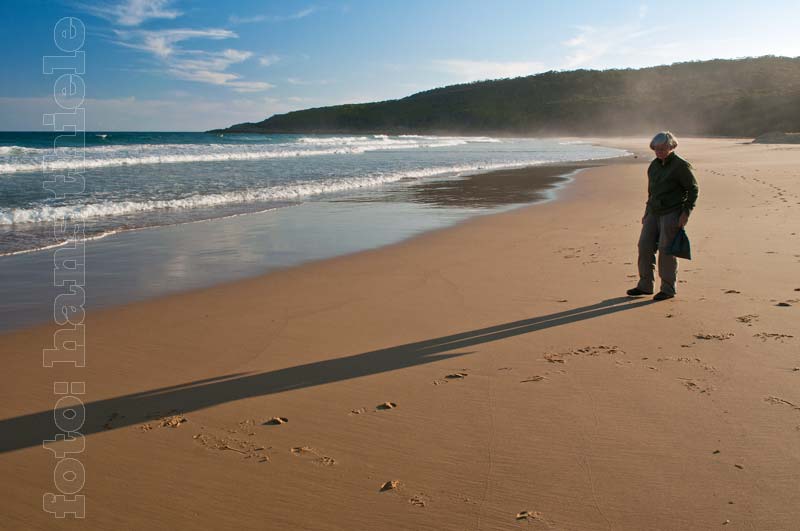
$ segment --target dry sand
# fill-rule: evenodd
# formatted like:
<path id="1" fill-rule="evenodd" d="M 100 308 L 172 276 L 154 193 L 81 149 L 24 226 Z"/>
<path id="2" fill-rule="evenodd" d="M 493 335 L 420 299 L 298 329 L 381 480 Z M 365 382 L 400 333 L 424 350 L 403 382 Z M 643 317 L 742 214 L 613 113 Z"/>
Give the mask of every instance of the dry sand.
<path id="1" fill-rule="evenodd" d="M 635 283 L 635 247 L 645 196 L 645 159 L 586 170 L 555 201 L 469 221 L 384 248 L 310 264 L 237 283 L 93 313 L 87 317 L 88 363 L 84 369 L 41 368 L 41 349 L 50 339 L 52 328 L 42 327 L 0 336 L 5 381 L 0 390 L 0 529 L 251 529 L 426 530 L 503 529 L 616 530 L 735 529 L 784 530 L 800 528 L 800 184 L 797 178 L 800 146 L 749 145 L 733 140 L 685 139 L 678 152 L 694 163 L 702 192 L 688 228 L 696 259 L 680 264 L 678 298 L 660 303 L 620 296 Z M 76 456 L 86 469 L 86 520 L 57 520 L 42 511 L 42 494 L 53 491 L 54 458 L 40 444 L 52 432 L 53 381 L 86 381 L 86 451 Z M 645 139 L 620 139 L 613 144 L 630 148 L 646 145 Z"/>

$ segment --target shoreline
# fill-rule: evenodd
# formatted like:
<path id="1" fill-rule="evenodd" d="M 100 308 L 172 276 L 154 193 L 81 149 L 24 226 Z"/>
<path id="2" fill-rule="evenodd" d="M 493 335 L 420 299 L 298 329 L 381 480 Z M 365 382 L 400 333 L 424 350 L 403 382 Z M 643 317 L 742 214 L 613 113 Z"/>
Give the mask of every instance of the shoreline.
<path id="1" fill-rule="evenodd" d="M 336 193 L 326 192 L 296 203 L 290 202 L 269 207 L 259 210 L 236 212 L 215 217 L 206 217 L 157 225 L 126 226 L 122 225 L 107 232 L 95 233 L 87 237 L 86 241 L 96 240 L 123 233 L 146 230 L 157 230 L 187 224 L 205 222 L 211 222 L 239 216 L 255 215 L 274 210 L 314 201 L 340 200 L 327 198 L 335 197 Z M 511 172 L 534 168 L 569 168 L 590 167 L 597 161 L 609 161 L 629 157 L 623 154 L 615 157 L 558 162 L 531 163 L 527 165 L 465 171 L 457 171 L 452 175 L 441 176 L 433 175 L 422 180 L 423 185 L 429 181 L 436 182 L 468 179 L 476 175 Z M 0 258 L 32 253 L 53 249 L 72 243 L 69 241 L 58 243 L 50 243 L 43 247 L 0 252 Z M 387 182 L 379 186 L 391 188 L 397 182 Z M 351 193 L 358 194 L 360 190 L 354 189 Z M 89 222 L 97 218 L 88 218 Z M 31 223 L 21 223 L 26 225 Z"/>
<path id="2" fill-rule="evenodd" d="M 546 529 L 716 529 L 727 520 L 737 528 L 790 529 L 798 519 L 800 462 L 797 374 L 800 294 L 796 279 L 800 247 L 800 189 L 794 177 L 800 152 L 717 140 L 683 139 L 678 151 L 695 165 L 702 190 L 688 229 L 697 256 L 680 266 L 678 298 L 661 303 L 623 297 L 635 273 L 635 243 L 646 190 L 645 161 L 589 168 L 553 201 L 469 220 L 383 247 L 306 264 L 249 279 L 89 313 L 86 324 L 91 353 L 86 368 L 41 368 L 41 347 L 51 341 L 52 328 L 40 327 L 0 336 L 0 348 L 13 379 L 0 390 L 0 471 L 22 480 L 0 503 L 9 520 L 37 528 L 73 526 L 41 512 L 42 493 L 52 489 L 52 457 L 38 445 L 52 434 L 53 380 L 86 381 L 86 450 L 80 457 L 89 475 L 84 491 L 91 503 L 82 528 L 105 529 L 123 519 L 128 527 L 219 527 L 262 528 L 265 521 L 285 529 L 510 529 L 520 525 L 519 514 L 529 511 L 526 523 Z M 264 425 L 274 416 L 289 419 L 282 425 Z M 388 481 L 399 481 L 398 488 L 380 492 Z"/>
<path id="3" fill-rule="evenodd" d="M 164 226 L 134 228 L 87 239 L 87 264 L 100 264 L 88 268 L 88 275 L 98 275 L 99 281 L 87 280 L 87 301 L 89 310 L 113 307 L 256 277 L 303 264 L 378 248 L 416 237 L 426 232 L 449 228 L 468 219 L 551 201 L 571 182 L 574 174 L 582 169 L 627 160 L 630 156 L 563 163 L 548 163 L 484 172 L 471 172 L 460 176 L 427 180 L 398 189 L 387 189 L 385 195 L 308 201 L 286 207 Z M 365 213 L 378 223 L 365 244 L 331 230 L 326 237 L 346 242 L 337 247 L 323 246 L 320 241 L 298 242 L 298 251 L 284 258 L 266 255 L 261 259 L 245 266 L 236 263 L 236 254 L 228 262 L 207 264 L 203 260 L 203 254 L 231 253 L 223 240 L 210 246 L 204 238 L 207 230 L 211 240 L 215 234 L 246 232 L 251 235 L 250 247 L 270 246 L 269 240 L 258 240 L 258 232 L 271 232 L 269 217 L 280 219 L 283 226 L 297 225 L 303 217 L 311 215 L 323 223 L 327 205 L 331 205 L 330 215 L 340 217 L 337 205 L 359 204 L 363 207 L 384 204 L 390 209 L 403 202 L 413 205 L 403 216 L 407 218 L 420 217 L 408 229 L 392 228 L 380 221 L 381 212 Z M 20 285 L 24 291 L 9 291 L 0 307 L 0 335 L 31 327 L 47 325 L 53 291 L 44 280 L 51 273 L 54 250 L 71 244 L 65 243 L 41 249 L 0 256 L 0 266 L 11 285 Z M 192 262 L 195 268 L 213 268 L 216 273 L 171 279 L 168 285 L 160 278 L 159 263 L 174 260 L 170 255 L 159 258 L 161 245 L 175 245 L 170 234 L 177 234 L 183 242 L 190 242 L 180 260 Z M 147 277 L 159 287 L 126 288 L 134 275 Z M 353 213 L 354 221 L 338 232 L 358 234 L 358 213 Z M 452 209 L 452 214 L 425 213 L 428 208 Z M 28 308 L 23 316 L 17 312 L 15 306 Z M 282 239 L 294 239 L 288 232 Z"/>

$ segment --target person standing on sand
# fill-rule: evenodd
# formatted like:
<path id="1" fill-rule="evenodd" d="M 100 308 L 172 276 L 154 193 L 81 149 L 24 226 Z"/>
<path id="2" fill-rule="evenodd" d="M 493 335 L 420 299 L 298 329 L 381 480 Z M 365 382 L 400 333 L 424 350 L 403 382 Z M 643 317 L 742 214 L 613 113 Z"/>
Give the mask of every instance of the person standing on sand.
<path id="1" fill-rule="evenodd" d="M 661 282 L 660 290 L 652 299 L 658 301 L 674 298 L 676 292 L 677 258 L 669 253 L 669 247 L 679 230 L 685 226 L 695 205 L 699 189 L 690 163 L 678 156 L 674 151 L 678 144 L 674 135 L 668 131 L 657 133 L 650 143 L 650 147 L 655 153 L 656 157 L 650 164 L 647 171 L 648 181 L 648 198 L 644 215 L 642 219 L 642 228 L 638 244 L 638 269 L 640 279 L 636 287 L 628 290 L 626 295 L 633 296 L 648 295 L 653 293 L 654 283 L 654 267 L 656 263 L 656 251 L 658 251 L 658 271 Z"/>

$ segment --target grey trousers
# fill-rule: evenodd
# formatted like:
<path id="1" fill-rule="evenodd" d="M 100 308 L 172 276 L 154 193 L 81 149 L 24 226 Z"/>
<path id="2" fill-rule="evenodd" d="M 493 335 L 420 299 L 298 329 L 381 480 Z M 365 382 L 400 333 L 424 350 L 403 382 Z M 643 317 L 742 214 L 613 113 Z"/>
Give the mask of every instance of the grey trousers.
<path id="1" fill-rule="evenodd" d="M 680 210 L 659 216 L 650 213 L 645 217 L 638 244 L 638 267 L 640 280 L 637 286 L 641 291 L 652 292 L 654 285 L 654 268 L 656 264 L 656 251 L 658 251 L 658 271 L 661 282 L 660 291 L 672 295 L 676 294 L 676 281 L 678 262 L 675 256 L 668 254 L 669 247 L 679 229 Z"/>

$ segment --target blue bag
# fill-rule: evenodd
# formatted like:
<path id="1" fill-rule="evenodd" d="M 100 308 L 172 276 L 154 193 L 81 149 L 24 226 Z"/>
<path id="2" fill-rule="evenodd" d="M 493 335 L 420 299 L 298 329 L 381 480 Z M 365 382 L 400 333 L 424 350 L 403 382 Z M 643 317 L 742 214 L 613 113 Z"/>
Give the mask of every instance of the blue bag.
<path id="1" fill-rule="evenodd" d="M 691 260 L 691 253 L 690 242 L 684 229 L 680 228 L 669 248 L 668 254 L 684 259 Z"/>

